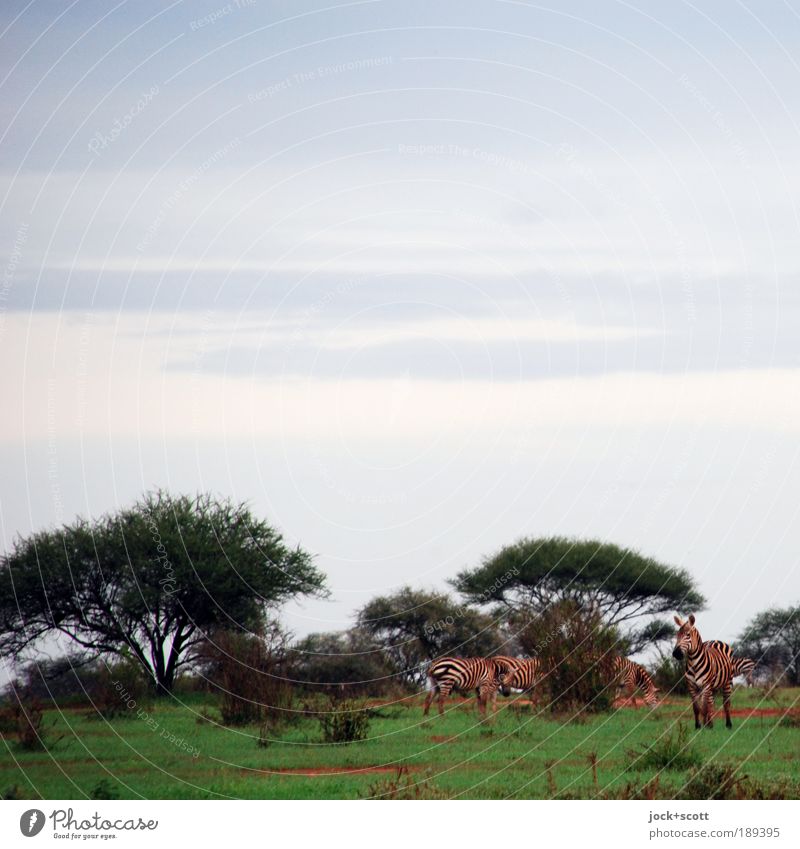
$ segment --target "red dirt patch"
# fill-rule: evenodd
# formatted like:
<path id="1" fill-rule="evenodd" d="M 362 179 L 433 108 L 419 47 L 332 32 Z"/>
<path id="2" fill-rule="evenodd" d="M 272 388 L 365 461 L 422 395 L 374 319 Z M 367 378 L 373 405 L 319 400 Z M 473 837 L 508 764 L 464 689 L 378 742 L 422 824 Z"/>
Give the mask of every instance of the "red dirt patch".
<path id="1" fill-rule="evenodd" d="M 430 738 L 433 743 L 444 743 L 455 742 L 458 738 L 455 736 L 438 735 L 434 735 Z"/>
<path id="2" fill-rule="evenodd" d="M 753 717 L 796 716 L 798 716 L 797 712 L 783 708 L 767 708 L 763 709 L 734 709 L 730 711 L 731 716 L 744 718 Z M 724 711 L 720 710 L 715 713 L 715 716 L 724 716 Z"/>

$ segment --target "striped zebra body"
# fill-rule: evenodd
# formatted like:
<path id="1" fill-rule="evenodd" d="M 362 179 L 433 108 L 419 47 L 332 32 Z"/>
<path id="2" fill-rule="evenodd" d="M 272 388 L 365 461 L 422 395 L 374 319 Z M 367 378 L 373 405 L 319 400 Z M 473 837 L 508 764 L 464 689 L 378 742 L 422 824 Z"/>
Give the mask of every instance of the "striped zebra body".
<path id="1" fill-rule="evenodd" d="M 733 657 L 732 661 L 733 677 L 744 676 L 747 686 L 753 687 L 753 674 L 756 664 L 754 660 L 744 657 Z"/>
<path id="2" fill-rule="evenodd" d="M 434 661 L 429 668 L 427 674 L 429 686 L 424 705 L 424 715 L 427 715 L 434 696 L 438 694 L 438 711 L 440 715 L 444 713 L 444 702 L 453 690 L 477 691 L 479 712 L 486 716 L 486 701 L 491 698 L 496 709 L 494 702 L 499 684 L 498 677 L 502 668 L 491 659 L 477 658 L 444 657 Z"/>
<path id="3" fill-rule="evenodd" d="M 685 676 L 692 699 L 696 729 L 701 728 L 700 716 L 702 715 L 704 725 L 709 728 L 713 727 L 714 692 L 721 690 L 723 694 L 723 702 L 726 720 L 726 727 L 731 728 L 730 703 L 733 675 L 733 655 L 731 647 L 724 642 L 713 640 L 704 642 L 696 628 L 694 615 L 690 615 L 684 623 L 676 615 L 675 620 L 679 627 L 673 656 L 687 661 Z"/>
<path id="4" fill-rule="evenodd" d="M 524 692 L 532 690 L 541 678 L 541 661 L 537 658 L 528 659 L 505 656 L 496 656 L 492 658 L 501 668 L 500 681 L 502 692 L 506 695 L 513 689 L 520 690 Z"/>
<path id="5" fill-rule="evenodd" d="M 613 672 L 619 686 L 627 690 L 627 698 L 631 700 L 637 687 L 643 692 L 645 701 L 650 707 L 658 706 L 657 689 L 651 677 L 645 668 L 625 657 L 618 656 L 614 658 Z"/>

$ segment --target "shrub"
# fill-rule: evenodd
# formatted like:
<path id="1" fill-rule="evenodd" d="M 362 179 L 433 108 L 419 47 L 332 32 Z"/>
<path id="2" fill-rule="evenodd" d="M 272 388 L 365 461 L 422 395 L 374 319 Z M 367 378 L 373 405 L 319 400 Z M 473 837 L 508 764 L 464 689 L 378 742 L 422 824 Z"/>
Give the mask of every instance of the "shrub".
<path id="1" fill-rule="evenodd" d="M 361 696 L 381 696 L 403 688 L 402 682 L 395 674 L 395 669 L 382 647 L 376 647 L 373 640 L 359 629 L 351 629 L 345 632 L 319 633 L 310 635 L 294 645 L 290 651 L 292 676 L 306 690 L 346 698 Z"/>
<path id="2" fill-rule="evenodd" d="M 749 789 L 747 776 L 739 773 L 739 767 L 732 763 L 718 763 L 712 762 L 694 770 L 683 794 L 686 798 L 702 800 L 721 800 L 746 798 Z"/>
<path id="3" fill-rule="evenodd" d="M 646 769 L 667 770 L 684 770 L 701 765 L 703 761 L 702 757 L 689 741 L 687 726 L 679 722 L 676 733 L 671 732 L 663 734 L 651 744 L 645 746 L 640 750 L 631 750 L 628 755 L 633 759 L 629 769 L 641 771 Z"/>
<path id="4" fill-rule="evenodd" d="M 552 605 L 539 615 L 520 626 L 519 641 L 525 653 L 540 660 L 545 675 L 538 687 L 547 697 L 551 711 L 558 713 L 570 712 L 577 717 L 584 713 L 602 712 L 610 709 L 615 694 L 616 684 L 613 673 L 613 658 L 618 651 L 618 633 L 606 624 L 600 611 L 580 605 L 572 600 L 562 600 Z"/>
<path id="5" fill-rule="evenodd" d="M 331 698 L 328 711 L 322 713 L 318 718 L 325 742 L 343 744 L 365 739 L 368 733 L 369 725 L 369 717 L 367 709 L 350 700 L 337 701 Z"/>
<path id="6" fill-rule="evenodd" d="M 39 699 L 19 693 L 16 702 L 3 708 L 0 712 L 0 731 L 3 737 L 14 737 L 20 748 L 30 751 L 42 750 L 46 748 L 45 743 L 46 730 L 44 723 L 44 714 L 42 705 Z"/>
<path id="7" fill-rule="evenodd" d="M 430 774 L 426 773 L 421 777 L 414 777 L 407 766 L 399 766 L 393 778 L 381 780 L 369 786 L 363 798 L 387 800 L 432 800 L 449 798 L 448 794 L 443 790 L 435 785 Z"/>
<path id="8" fill-rule="evenodd" d="M 679 661 L 670 656 L 662 655 L 653 672 L 653 678 L 654 682 L 661 692 L 666 695 L 688 695 L 688 687 L 685 676 L 685 665 L 683 661 Z"/>
<path id="9" fill-rule="evenodd" d="M 135 716 L 135 709 L 149 701 L 153 694 L 151 683 L 146 677 L 140 665 L 132 659 L 126 658 L 109 663 L 100 663 L 89 689 L 93 710 L 86 715 L 90 718 L 101 718 L 108 719 L 120 716 Z"/>
<path id="10" fill-rule="evenodd" d="M 209 679 L 213 687 L 219 691 L 221 696 L 220 712 L 223 725 L 243 725 L 271 719 L 277 721 L 284 716 L 292 701 L 292 691 L 282 672 L 285 662 L 285 636 L 275 627 L 265 633 L 249 634 L 226 631 L 217 632 L 204 646 L 203 653 Z"/>

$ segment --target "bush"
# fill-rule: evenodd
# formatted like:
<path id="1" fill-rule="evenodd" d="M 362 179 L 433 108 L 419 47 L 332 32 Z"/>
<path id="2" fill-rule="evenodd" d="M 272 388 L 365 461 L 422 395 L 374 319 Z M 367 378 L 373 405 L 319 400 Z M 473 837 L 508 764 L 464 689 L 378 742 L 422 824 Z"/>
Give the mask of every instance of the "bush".
<path id="1" fill-rule="evenodd" d="M 250 634 L 221 631 L 208 640 L 203 650 L 209 680 L 213 688 L 219 690 L 221 697 L 220 712 L 223 725 L 243 725 L 268 720 L 278 722 L 284 717 L 292 702 L 292 690 L 284 678 L 285 652 L 285 637 L 276 627 L 264 634 Z"/>
<path id="2" fill-rule="evenodd" d="M 370 636 L 357 629 L 341 632 L 312 634 L 294 645 L 290 651 L 292 677 L 307 691 L 327 693 L 342 698 L 352 698 L 358 696 L 380 696 L 385 695 L 403 686 L 383 648 L 377 648 Z"/>
<path id="3" fill-rule="evenodd" d="M 563 600 L 550 606 L 545 612 L 519 627 L 519 641 L 526 654 L 541 660 L 544 677 L 538 687 L 545 694 L 552 712 L 576 714 L 602 712 L 611 708 L 616 688 L 613 671 L 613 658 L 618 652 L 618 635 L 615 629 L 608 626 L 599 611 L 584 607 L 571 600 Z"/>
<path id="4" fill-rule="evenodd" d="M 0 712 L 0 732 L 4 738 L 9 737 L 14 737 L 20 748 L 30 751 L 45 750 L 45 735 L 44 714 L 42 704 L 38 698 L 25 695 L 19 693 L 15 703 L 5 707 Z"/>
<path id="5" fill-rule="evenodd" d="M 435 786 L 429 772 L 420 778 L 414 777 L 407 766 L 399 766 L 393 778 L 381 780 L 371 785 L 362 798 L 386 800 L 424 800 L 445 799 L 449 798 L 448 794 L 443 790 Z"/>
<path id="6" fill-rule="evenodd" d="M 684 792 L 685 798 L 701 800 L 725 800 L 746 798 L 749 790 L 747 776 L 740 773 L 738 765 L 731 763 L 716 763 L 712 762 L 694 770 Z"/>
<path id="7" fill-rule="evenodd" d="M 86 715 L 90 718 L 101 718 L 108 719 L 120 716 L 135 716 L 135 709 L 149 701 L 153 694 L 152 682 L 147 679 L 140 665 L 132 659 L 127 658 L 108 663 L 103 662 L 99 665 L 89 688 L 93 709 Z"/>
<path id="8" fill-rule="evenodd" d="M 640 771 L 649 769 L 664 770 L 684 770 L 701 765 L 703 761 L 702 757 L 698 751 L 694 749 L 689 741 L 687 726 L 680 722 L 677 727 L 677 733 L 670 732 L 662 735 L 651 744 L 644 746 L 642 750 L 629 752 L 629 756 L 634 759 L 629 769 Z"/>
<path id="9" fill-rule="evenodd" d="M 369 727 L 369 716 L 367 710 L 356 702 L 349 700 L 338 701 L 331 699 L 328 710 L 319 716 L 319 721 L 325 742 L 343 744 L 366 739 Z"/>
<path id="10" fill-rule="evenodd" d="M 663 654 L 654 670 L 652 676 L 655 684 L 664 695 L 688 695 L 688 686 L 685 676 L 685 663 Z"/>

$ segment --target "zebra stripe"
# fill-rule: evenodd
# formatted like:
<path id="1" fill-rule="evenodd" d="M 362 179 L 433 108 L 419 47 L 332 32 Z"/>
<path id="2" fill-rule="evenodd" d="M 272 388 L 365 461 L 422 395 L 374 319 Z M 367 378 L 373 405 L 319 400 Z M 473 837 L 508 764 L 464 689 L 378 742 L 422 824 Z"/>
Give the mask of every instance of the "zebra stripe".
<path id="1" fill-rule="evenodd" d="M 446 657 L 434 661 L 429 668 L 427 674 L 429 686 L 424 706 L 424 715 L 427 715 L 434 696 L 438 693 L 438 711 L 440 715 L 444 713 L 444 702 L 453 690 L 477 690 L 479 712 L 485 716 L 487 699 L 492 698 L 495 709 L 494 699 L 499 685 L 498 677 L 502 668 L 491 659 L 483 658 L 470 658 Z"/>
<path id="2" fill-rule="evenodd" d="M 732 659 L 733 677 L 744 676 L 747 686 L 753 687 L 753 673 L 756 665 L 755 661 L 750 658 L 742 657 L 735 657 Z"/>
<path id="3" fill-rule="evenodd" d="M 618 656 L 614 658 L 613 667 L 614 676 L 620 686 L 628 690 L 628 699 L 632 699 L 634 691 L 638 688 L 643 692 L 645 701 L 650 707 L 658 706 L 657 689 L 650 675 L 644 667 L 625 657 Z"/>
<path id="4" fill-rule="evenodd" d="M 512 688 L 525 692 L 533 689 L 540 679 L 541 675 L 541 661 L 537 658 L 526 659 L 506 656 L 496 656 L 491 659 L 501 667 L 500 682 L 503 693 L 507 695 Z"/>
<path id="5" fill-rule="evenodd" d="M 730 705 L 733 673 L 733 655 L 731 647 L 724 642 L 713 640 L 704 642 L 695 626 L 695 618 L 692 613 L 684 623 L 675 615 L 675 622 L 679 626 L 673 656 L 687 661 L 685 676 L 692 700 L 696 729 L 701 728 L 700 717 L 702 713 L 704 725 L 709 728 L 713 727 L 714 692 L 722 689 L 726 723 L 726 727 L 731 728 Z"/>

